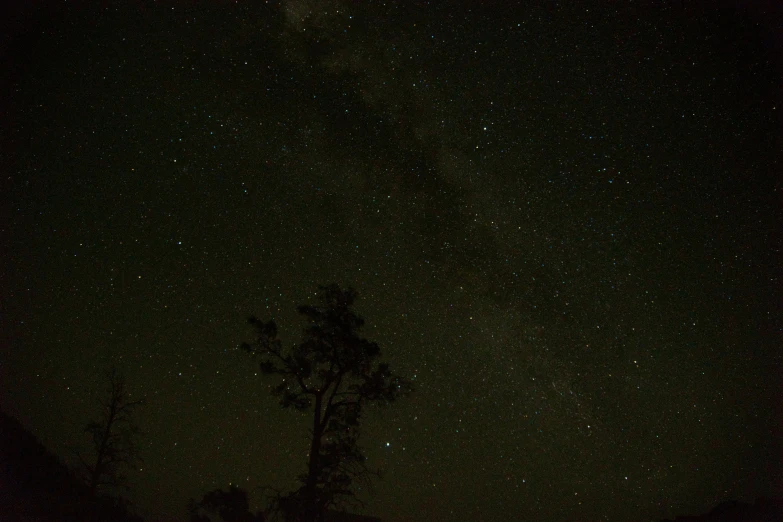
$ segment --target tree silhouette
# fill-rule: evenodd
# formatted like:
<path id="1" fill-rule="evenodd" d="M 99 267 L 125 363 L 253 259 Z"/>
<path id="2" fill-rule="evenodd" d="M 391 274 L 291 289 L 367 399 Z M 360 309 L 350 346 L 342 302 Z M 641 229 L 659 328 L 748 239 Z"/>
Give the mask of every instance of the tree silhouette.
<path id="1" fill-rule="evenodd" d="M 356 291 L 350 288 L 344 290 L 334 284 L 320 287 L 319 306 L 302 305 L 297 310 L 307 321 L 302 341 L 284 352 L 274 321 L 264 322 L 252 316 L 248 321 L 256 330 L 256 340 L 242 345 L 244 350 L 261 358 L 260 367 L 263 374 L 280 376 L 280 381 L 272 390 L 284 408 L 313 412 L 307 471 L 299 477 L 301 488 L 291 493 L 277 496 L 276 509 L 288 520 L 321 521 L 327 509 L 344 507 L 347 503 L 358 502 L 352 487 L 356 481 L 369 482 L 374 473 L 366 466 L 365 457 L 358 445 L 359 428 L 363 406 L 368 403 L 387 404 L 410 392 L 410 381 L 392 373 L 387 363 L 378 361 L 380 350 L 378 345 L 359 336 L 358 332 L 365 321 L 351 310 L 357 296 Z"/>
<path id="2" fill-rule="evenodd" d="M 86 474 L 86 482 L 92 494 L 105 487 L 127 487 L 124 469 L 132 466 L 141 460 L 138 454 L 138 445 L 136 440 L 138 429 L 135 418 L 135 409 L 145 403 L 144 399 L 131 401 L 125 386 L 124 376 L 114 367 L 108 373 L 108 396 L 98 419 L 88 423 L 83 431 L 90 434 L 95 457 L 88 461 L 80 454 L 78 455 Z"/>
<path id="3" fill-rule="evenodd" d="M 132 512 L 130 504 L 115 498 L 93 496 L 82 479 L 65 465 L 16 419 L 0 411 L 0 521 L 19 521 L 143 522 L 142 518 Z"/>
<path id="4" fill-rule="evenodd" d="M 202 514 L 201 510 L 213 514 L 217 513 L 224 522 L 265 522 L 265 515 L 261 512 L 254 515 L 250 512 L 247 492 L 235 485 L 231 485 L 228 491 L 217 489 L 205 494 L 200 502 L 196 503 L 191 500 L 190 505 L 191 522 L 208 522 L 212 520 L 207 516 Z"/>

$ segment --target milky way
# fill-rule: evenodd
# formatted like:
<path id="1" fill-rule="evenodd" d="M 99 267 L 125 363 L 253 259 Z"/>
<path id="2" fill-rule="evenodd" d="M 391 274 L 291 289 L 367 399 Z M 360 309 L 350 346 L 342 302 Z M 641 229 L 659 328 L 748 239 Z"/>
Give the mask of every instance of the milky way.
<path id="1" fill-rule="evenodd" d="M 780 13 L 769 7 L 619 6 L 525 2 L 500 6 L 294 1 L 194 8 L 184 2 L 122 6 L 18 6 L 7 21 L 3 117 L 2 354 L 0 404 L 71 465 L 75 449 L 86 445 L 81 428 L 95 413 L 104 370 L 114 364 L 126 372 L 129 389 L 150 399 L 140 416 L 145 464 L 131 473 L 131 498 L 148 518 L 185 520 L 187 499 L 235 482 L 258 498 L 261 486 L 291 487 L 306 462 L 306 417 L 279 409 L 256 365 L 237 347 L 252 336 L 246 317 L 275 318 L 286 344 L 300 338 L 296 305 L 312 300 L 319 284 L 338 283 L 356 288 L 366 333 L 396 370 L 414 379 L 417 392 L 386 411 L 369 411 L 361 438 L 371 463 L 386 470 L 372 493 L 361 491 L 369 512 L 391 522 L 427 520 L 650 520 L 707 510 L 718 501 L 780 494 L 780 343 L 781 43 L 776 28 Z"/>

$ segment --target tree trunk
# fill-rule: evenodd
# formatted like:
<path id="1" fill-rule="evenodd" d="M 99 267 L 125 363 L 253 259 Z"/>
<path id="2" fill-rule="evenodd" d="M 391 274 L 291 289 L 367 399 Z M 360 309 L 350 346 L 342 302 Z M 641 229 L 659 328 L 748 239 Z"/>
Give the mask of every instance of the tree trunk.
<path id="1" fill-rule="evenodd" d="M 101 442 L 97 452 L 95 467 L 93 468 L 90 484 L 90 489 L 91 495 L 95 495 L 98 487 L 101 476 L 103 473 L 104 461 L 109 438 L 111 434 L 112 425 L 114 421 L 115 413 L 115 407 L 112 403 L 110 410 L 110 414 L 106 424 Z"/>
<path id="2" fill-rule="evenodd" d="M 322 393 L 315 394 L 315 402 L 312 437 L 308 466 L 308 474 L 306 483 L 305 500 L 306 504 L 304 507 L 306 518 L 308 522 L 314 522 L 318 519 L 317 484 L 318 477 L 320 473 L 319 458 L 322 433 L 321 423 Z"/>

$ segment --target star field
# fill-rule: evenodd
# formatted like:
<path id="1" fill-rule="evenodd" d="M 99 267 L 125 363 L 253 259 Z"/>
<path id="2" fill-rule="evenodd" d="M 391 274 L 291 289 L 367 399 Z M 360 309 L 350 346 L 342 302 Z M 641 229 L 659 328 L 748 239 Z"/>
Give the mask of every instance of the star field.
<path id="1" fill-rule="evenodd" d="M 125 371 L 129 389 L 150 401 L 140 413 L 144 464 L 130 474 L 131 498 L 148 520 L 186 520 L 186 501 L 212 489 L 238 483 L 258 501 L 260 486 L 291 487 L 305 465 L 307 418 L 279 408 L 255 362 L 237 348 L 252 337 L 246 317 L 275 318 L 285 343 L 300 339 L 296 305 L 313 300 L 318 285 L 335 282 L 357 288 L 366 337 L 379 343 L 384 359 L 414 382 L 417 392 L 388 409 L 368 412 L 361 440 L 372 465 L 385 469 L 373 492 L 361 491 L 369 513 L 389 522 L 421 520 L 652 520 L 705 511 L 720 501 L 783 494 L 781 459 L 780 256 L 783 44 L 776 29 L 781 12 L 769 3 L 628 5 L 536 2 L 500 5 L 294 0 L 195 6 L 188 2 L 48 3 L 9 8 L 3 40 L 2 171 L 2 339 L 0 403 L 69 464 L 86 442 L 81 431 L 100 401 L 101 375 L 113 363 Z"/>

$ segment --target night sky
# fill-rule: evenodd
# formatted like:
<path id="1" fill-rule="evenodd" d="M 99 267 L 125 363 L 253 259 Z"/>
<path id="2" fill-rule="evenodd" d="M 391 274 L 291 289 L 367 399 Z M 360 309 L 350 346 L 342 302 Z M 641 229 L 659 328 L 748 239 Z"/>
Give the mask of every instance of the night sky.
<path id="1" fill-rule="evenodd" d="M 150 401 L 139 413 L 144 464 L 130 474 L 131 498 L 148 520 L 185 520 L 187 499 L 235 482 L 259 499 L 260 486 L 291 487 L 306 465 L 308 416 L 281 410 L 252 358 L 237 348 L 254 336 L 246 317 L 275 318 L 285 343 L 298 342 L 302 325 L 294 307 L 312 300 L 320 283 L 356 287 L 366 337 L 379 343 L 384 359 L 415 382 L 416 393 L 385 410 L 368 410 L 362 438 L 371 465 L 385 469 L 364 511 L 388 522 L 479 520 L 582 520 L 645 521 L 705 511 L 720 501 L 783 494 L 781 254 L 783 223 L 783 47 L 780 8 L 773 2 L 520 2 L 284 1 L 193 4 L 185 2 L 20 2 L 3 16 L 0 109 L 0 252 L 0 404 L 69 464 L 89 440 L 81 429 L 96 415 L 110 365 L 124 370 L 130 391 Z"/>

